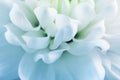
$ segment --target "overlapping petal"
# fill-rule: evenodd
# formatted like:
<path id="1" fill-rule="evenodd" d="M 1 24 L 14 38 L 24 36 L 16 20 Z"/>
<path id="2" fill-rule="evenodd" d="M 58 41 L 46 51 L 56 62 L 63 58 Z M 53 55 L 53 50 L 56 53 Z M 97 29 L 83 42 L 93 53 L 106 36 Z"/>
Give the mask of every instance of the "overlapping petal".
<path id="1" fill-rule="evenodd" d="M 92 80 L 103 80 L 104 76 L 104 70 L 101 64 L 101 62 L 98 57 L 94 56 L 94 58 L 97 60 L 93 60 L 93 58 L 86 56 L 79 57 L 75 56 L 72 55 L 66 52 L 66 53 L 63 54 L 60 59 L 55 62 L 56 63 L 50 64 L 49 65 L 45 63 L 40 60 L 37 62 L 34 61 L 34 54 L 28 54 L 24 55 L 24 56 L 20 64 L 19 71 L 20 78 L 23 80 L 33 80 L 33 79 L 37 80 L 41 79 L 46 80 L 67 80 L 65 79 L 72 80 L 89 80 L 87 79 Z"/>
<path id="2" fill-rule="evenodd" d="M 36 17 L 32 11 L 25 5 L 21 3 L 20 5 L 16 4 L 14 4 L 12 10 L 10 12 L 10 18 L 13 24 L 14 24 L 18 27 L 24 31 L 32 31 L 30 30 L 34 31 L 32 30 L 38 30 L 39 29 L 38 25 L 39 27 L 39 23 Z"/>
<path id="3" fill-rule="evenodd" d="M 18 73 L 17 73 L 19 62 L 20 61 L 22 56 L 24 53 L 24 51 L 19 47 L 8 44 L 6 40 L 5 39 L 4 35 L 5 31 L 5 28 L 4 27 L 0 27 L 0 79 L 3 80 L 8 80 L 19 79 Z"/>

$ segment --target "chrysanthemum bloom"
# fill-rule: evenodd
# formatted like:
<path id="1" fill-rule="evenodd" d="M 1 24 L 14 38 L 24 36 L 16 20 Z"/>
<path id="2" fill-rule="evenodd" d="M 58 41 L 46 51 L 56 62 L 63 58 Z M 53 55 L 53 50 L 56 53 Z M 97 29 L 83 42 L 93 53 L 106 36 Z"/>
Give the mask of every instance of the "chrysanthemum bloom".
<path id="1" fill-rule="evenodd" d="M 0 1 L 0 80 L 58 80 L 120 80 L 120 25 L 119 21 L 120 21 L 119 0 L 26 0 L 16 1 L 11 2 L 6 0 L 4 1 Z"/>

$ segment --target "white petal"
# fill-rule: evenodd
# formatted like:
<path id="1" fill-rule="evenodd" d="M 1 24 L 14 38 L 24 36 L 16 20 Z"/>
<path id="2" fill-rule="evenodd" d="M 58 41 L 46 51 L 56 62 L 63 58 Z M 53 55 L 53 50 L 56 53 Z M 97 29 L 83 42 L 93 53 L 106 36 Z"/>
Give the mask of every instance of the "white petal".
<path id="1" fill-rule="evenodd" d="M 81 40 L 77 40 L 79 41 L 75 40 L 71 43 L 68 45 L 70 45 L 70 49 L 67 51 L 74 55 L 79 55 L 77 56 L 85 55 L 89 55 L 93 50 L 97 48 L 101 50 L 102 51 L 107 51 L 109 49 L 109 45 L 105 40 L 100 39 L 91 41 Z"/>
<path id="2" fill-rule="evenodd" d="M 32 30 L 37 30 L 40 28 L 38 27 L 39 23 L 33 12 L 26 6 L 24 4 L 20 4 L 21 6 L 16 5 L 18 4 L 14 4 L 12 10 L 10 12 L 10 18 L 13 23 L 18 27 L 24 31 L 29 31 L 30 30 L 34 31 Z"/>
<path id="3" fill-rule="evenodd" d="M 7 30 L 5 34 L 5 37 L 6 39 L 10 44 L 19 45 L 22 43 L 23 43 L 23 41 L 21 37 L 24 33 L 21 29 L 17 28 L 15 25 L 11 24 L 9 24 L 5 25 L 5 26 Z"/>
<path id="4" fill-rule="evenodd" d="M 99 22 L 94 25 L 93 26 L 91 30 L 86 39 L 92 40 L 95 39 L 102 38 L 104 36 L 105 32 L 105 30 L 104 21 L 101 21 Z"/>
<path id="5" fill-rule="evenodd" d="M 35 9 L 34 8 L 38 6 L 36 4 L 39 2 L 36 0 L 25 0 L 25 2 L 31 9 Z"/>
<path id="6" fill-rule="evenodd" d="M 35 57 L 35 61 L 37 61 L 41 59 L 42 59 L 44 63 L 50 64 L 55 62 L 56 61 L 60 58 L 64 51 L 68 50 L 68 48 L 69 48 L 67 44 L 62 44 L 58 49 L 54 50 L 51 51 L 46 49 L 44 50 L 39 51 Z"/>
<path id="7" fill-rule="evenodd" d="M 83 2 L 81 3 L 76 7 L 75 8 L 73 12 L 73 17 L 79 20 L 80 22 L 80 27 L 79 28 L 80 30 L 84 28 L 85 26 L 86 28 L 86 24 L 87 26 L 89 22 L 93 20 L 95 16 L 95 12 L 92 6 L 90 6 L 92 5 L 86 2 Z"/>
<path id="8" fill-rule="evenodd" d="M 37 7 L 37 9 L 36 7 L 34 11 L 39 21 L 41 26 L 49 36 L 53 36 L 51 37 L 55 36 L 56 32 L 56 27 L 54 23 L 55 19 L 55 15 L 57 14 L 57 11 L 53 8 L 39 7 Z"/>
<path id="9" fill-rule="evenodd" d="M 116 0 L 98 0 L 96 3 L 96 11 L 100 17 L 106 19 L 104 20 L 109 20 L 113 19 L 116 15 L 118 11 L 118 9 L 117 5 Z M 102 8 L 101 6 L 102 4 Z"/>
<path id="10" fill-rule="evenodd" d="M 21 48 L 16 46 L 12 46 L 8 44 L 6 45 L 5 45 L 1 47 L 0 48 L 0 79 L 3 80 L 11 80 L 18 79 L 19 78 L 18 73 L 18 66 L 22 56 L 24 52 Z M 1 41 L 0 43 L 1 45 Z"/>
<path id="11" fill-rule="evenodd" d="M 69 40 L 73 39 L 77 32 L 78 24 L 75 20 L 72 20 L 67 17 L 68 16 L 62 15 L 57 15 L 56 18 L 56 22 L 57 32 L 55 36 L 55 38 L 52 45 L 50 47 L 51 49 L 55 49 L 56 48 L 64 41 L 71 41 Z"/>
<path id="12" fill-rule="evenodd" d="M 25 33 L 22 37 L 24 41 L 25 41 L 27 46 L 30 48 L 35 49 L 42 49 L 48 47 L 49 41 L 49 36 L 45 36 L 45 33 L 41 30 L 39 31 L 34 32 L 36 31 L 33 32 L 29 32 Z"/>
<path id="13" fill-rule="evenodd" d="M 116 52 L 116 53 L 120 52 L 120 43 L 119 45 L 120 41 L 120 34 L 115 34 L 117 35 L 106 35 L 105 38 L 108 42 L 110 45 L 110 51 Z"/>
<path id="14" fill-rule="evenodd" d="M 118 14 L 117 16 L 110 21 L 105 22 L 106 29 L 106 33 L 109 34 L 116 34 L 120 33 L 120 15 Z"/>
<path id="15" fill-rule="evenodd" d="M 62 14 L 69 15 L 70 13 L 70 5 L 69 0 L 61 0 L 59 1 L 58 2 L 58 6 L 57 4 L 58 8 L 58 12 Z"/>
<path id="16" fill-rule="evenodd" d="M 29 49 L 26 45 L 23 39 L 22 40 L 22 36 L 25 32 L 15 26 L 15 25 L 12 24 L 9 24 L 5 25 L 5 26 L 7 30 L 4 35 L 5 35 L 5 37 L 7 41 L 8 42 L 13 45 L 21 46 L 26 52 L 34 52 L 34 50 L 33 49 Z"/>
<path id="17" fill-rule="evenodd" d="M 54 63 L 47 65 L 49 64 L 46 64 L 40 60 L 41 61 L 35 62 L 33 58 L 34 55 L 32 53 L 31 55 L 29 54 L 25 55 L 22 60 L 19 68 L 19 74 L 21 79 L 24 80 L 34 80 L 32 79 L 38 80 L 42 79 L 43 80 L 67 80 L 65 79 L 70 80 L 103 80 L 104 76 L 104 70 L 101 64 L 101 62 L 98 57 L 94 56 L 94 59 L 93 59 L 89 56 L 90 57 L 85 56 L 79 57 L 71 55 L 68 53 L 64 53 L 64 54 L 59 60 Z M 27 62 L 27 66 L 26 64 Z"/>
<path id="18" fill-rule="evenodd" d="M 53 8 L 39 7 L 37 7 L 37 9 L 36 7 L 34 11 L 39 21 L 41 26 L 42 26 L 43 29 L 46 29 L 46 27 L 50 26 L 47 24 L 52 23 L 53 23 L 54 19 L 54 17 L 57 13 L 57 11 Z"/>

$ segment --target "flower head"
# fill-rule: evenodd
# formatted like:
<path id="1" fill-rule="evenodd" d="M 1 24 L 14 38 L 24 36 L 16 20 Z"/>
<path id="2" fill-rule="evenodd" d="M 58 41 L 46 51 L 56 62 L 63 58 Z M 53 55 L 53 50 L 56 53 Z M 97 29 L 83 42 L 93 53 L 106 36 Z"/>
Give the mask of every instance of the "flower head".
<path id="1" fill-rule="evenodd" d="M 117 0 L 22 0 L 12 4 L 12 7 L 10 6 L 9 16 L 4 20 L 5 27 L 1 27 L 0 35 L 2 45 L 0 45 L 0 57 L 3 59 L 0 59 L 0 79 L 15 79 L 19 78 L 22 80 L 97 80 L 120 79 L 119 73 L 118 71 L 120 66 L 119 61 L 120 61 L 118 56 L 120 56 L 118 52 L 120 47 L 119 43 L 120 37 L 120 30 L 117 31 L 118 33 L 116 34 L 116 29 L 111 30 L 110 27 L 112 28 L 114 27 L 109 25 L 114 25 L 119 30 L 119 25 L 116 19 L 119 15 L 119 8 Z M 11 72 L 5 72 L 10 69 Z M 4 72 L 6 74 L 1 74 Z M 7 59 L 4 61 L 2 60 Z M 10 57 L 5 56 L 11 56 Z M 5 77 L 8 76 L 8 78 Z"/>

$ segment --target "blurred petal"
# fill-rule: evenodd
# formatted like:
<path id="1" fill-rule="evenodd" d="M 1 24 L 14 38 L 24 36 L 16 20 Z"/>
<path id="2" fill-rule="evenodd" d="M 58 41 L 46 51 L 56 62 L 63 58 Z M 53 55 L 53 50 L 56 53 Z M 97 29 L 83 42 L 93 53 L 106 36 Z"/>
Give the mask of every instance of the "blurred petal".
<path id="1" fill-rule="evenodd" d="M 9 45 L 11 44 L 8 44 L 4 36 L 5 30 L 5 28 L 4 27 L 0 27 L 0 80 L 11 80 L 19 78 L 18 77 L 18 71 L 17 73 L 19 62 L 24 52 L 20 47 Z"/>
<path id="2" fill-rule="evenodd" d="M 65 79 L 70 80 L 103 80 L 104 76 L 104 70 L 101 64 L 101 62 L 98 57 L 94 56 L 95 59 L 93 59 L 89 56 L 90 57 L 85 56 L 79 57 L 71 55 L 68 53 L 64 53 L 59 60 L 52 64 L 46 64 L 40 60 L 37 62 L 34 61 L 34 54 L 28 54 L 24 55 L 24 56 L 20 64 L 19 69 L 19 74 L 21 79 L 24 80 L 34 80 L 32 79 L 39 80 L 49 80 L 47 79 L 52 80 L 67 80 Z M 26 64 L 27 62 L 27 66 Z"/>
<path id="3" fill-rule="evenodd" d="M 119 73 L 120 75 L 120 62 L 119 64 L 120 60 L 120 57 L 119 59 L 120 53 L 119 54 L 120 50 L 120 44 L 119 46 L 120 40 L 120 34 L 115 34 L 117 35 L 106 35 L 105 38 L 109 43 L 110 44 L 110 48 L 108 52 L 107 51 L 106 55 L 111 62 L 111 66 L 110 67 L 106 67 L 107 72 L 106 75 L 106 79 L 109 79 L 109 75 L 110 76 L 112 76 L 110 78 L 112 79 L 119 80 L 120 78 Z"/>
<path id="4" fill-rule="evenodd" d="M 118 9 L 116 0 L 97 0 L 96 3 L 96 11 L 100 17 L 105 19 L 106 20 L 111 20 L 112 19 L 117 15 Z M 102 6 L 101 7 L 101 5 L 102 5 Z"/>
<path id="5" fill-rule="evenodd" d="M 5 1 L 7 0 L 3 1 L 0 1 L 0 27 L 5 24 L 9 22 L 10 22 L 9 15 L 10 8 L 6 2 Z"/>
<path id="6" fill-rule="evenodd" d="M 108 42 L 110 45 L 110 51 L 117 53 L 119 53 L 120 51 L 120 43 L 119 45 L 120 41 L 120 34 L 115 34 L 117 35 L 106 35 L 105 38 Z"/>
<path id="7" fill-rule="evenodd" d="M 4 46 L 4 45 L 8 44 L 4 36 L 5 31 L 6 31 L 5 27 L 1 26 L 0 27 L 0 47 Z"/>
<path id="8" fill-rule="evenodd" d="M 116 34 L 120 33 L 120 14 L 118 14 L 115 18 L 110 21 L 106 22 L 105 23 L 106 29 L 106 33 L 109 34 Z"/>
<path id="9" fill-rule="evenodd" d="M 0 48 L 0 79 L 3 80 L 11 80 L 19 78 L 18 73 L 18 69 L 19 61 L 20 61 L 22 56 L 24 52 L 20 47 L 14 46 L 12 46 L 8 44 L 6 45 L 5 45 L 1 47 Z"/>
<path id="10" fill-rule="evenodd" d="M 119 80 L 120 78 L 119 73 L 120 75 L 120 62 L 119 64 L 120 60 L 120 57 L 119 59 L 120 53 L 112 52 L 113 51 L 108 51 L 108 53 L 106 54 L 111 63 L 109 66 L 105 66 L 106 73 L 105 80 L 109 80 L 110 79 L 115 80 Z"/>

